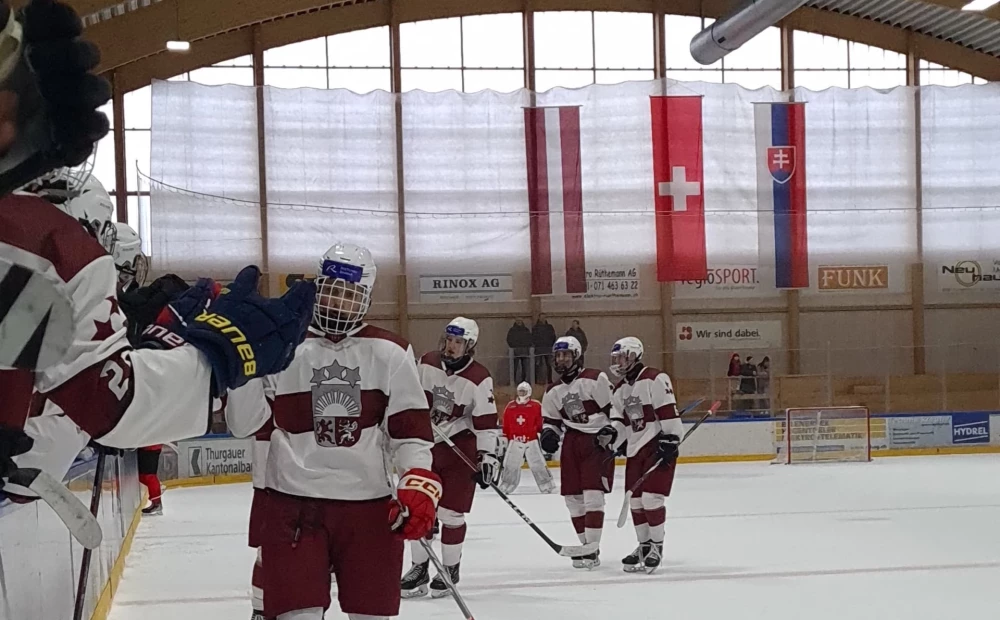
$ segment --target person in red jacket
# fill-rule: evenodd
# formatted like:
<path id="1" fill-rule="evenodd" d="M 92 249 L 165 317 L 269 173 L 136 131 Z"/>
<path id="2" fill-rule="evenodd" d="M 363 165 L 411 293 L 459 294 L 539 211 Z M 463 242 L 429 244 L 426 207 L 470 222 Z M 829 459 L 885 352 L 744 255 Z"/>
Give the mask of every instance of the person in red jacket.
<path id="1" fill-rule="evenodd" d="M 146 515 L 162 515 L 163 511 L 161 501 L 162 491 L 160 482 L 158 478 L 158 468 L 162 445 L 155 445 L 137 449 L 137 455 L 139 478 L 140 483 L 147 487 L 150 504 L 141 511 Z"/>
<path id="2" fill-rule="evenodd" d="M 555 484 L 539 445 L 538 436 L 542 428 L 542 414 L 540 402 L 531 398 L 531 386 L 526 382 L 522 382 L 517 387 L 516 399 L 508 403 L 503 414 L 503 433 L 508 443 L 502 467 L 501 479 L 498 486 L 502 492 L 509 493 L 516 489 L 520 480 L 520 470 L 526 457 L 539 490 L 544 493 L 551 493 L 555 491 Z"/>

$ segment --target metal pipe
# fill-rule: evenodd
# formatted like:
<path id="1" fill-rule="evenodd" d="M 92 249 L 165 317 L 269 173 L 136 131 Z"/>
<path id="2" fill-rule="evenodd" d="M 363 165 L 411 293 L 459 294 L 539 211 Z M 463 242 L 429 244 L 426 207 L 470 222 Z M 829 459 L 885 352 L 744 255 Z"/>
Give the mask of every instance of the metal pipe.
<path id="1" fill-rule="evenodd" d="M 742 6 L 729 15 L 716 21 L 693 37 L 690 46 L 692 57 L 701 64 L 710 65 L 720 60 L 729 53 L 737 49 L 768 27 L 776 25 L 779 21 L 803 5 L 807 0 L 746 0 Z"/>

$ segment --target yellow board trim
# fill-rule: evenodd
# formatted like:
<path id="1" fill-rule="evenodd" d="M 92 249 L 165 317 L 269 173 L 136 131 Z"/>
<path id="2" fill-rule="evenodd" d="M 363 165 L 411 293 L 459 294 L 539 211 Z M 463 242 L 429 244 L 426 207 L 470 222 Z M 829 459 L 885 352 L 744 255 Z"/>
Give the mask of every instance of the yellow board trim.
<path id="1" fill-rule="evenodd" d="M 107 620 L 110 613 L 114 596 L 117 591 L 125 566 L 125 561 L 131 550 L 134 536 L 141 519 L 141 511 L 148 497 L 145 491 L 143 491 L 131 523 L 123 539 L 121 548 L 110 572 L 110 579 L 103 589 L 90 620 Z"/>
<path id="2" fill-rule="evenodd" d="M 982 445 L 975 446 L 961 446 L 926 448 L 896 449 L 873 451 L 871 456 L 878 457 L 919 456 L 985 454 L 996 454 L 1000 453 L 1000 446 Z"/>
<path id="3" fill-rule="evenodd" d="M 190 487 L 212 485 L 241 483 L 252 482 L 252 474 L 233 474 L 231 475 L 213 475 L 180 479 L 168 480 L 163 482 L 162 485 L 167 488 L 175 488 Z"/>

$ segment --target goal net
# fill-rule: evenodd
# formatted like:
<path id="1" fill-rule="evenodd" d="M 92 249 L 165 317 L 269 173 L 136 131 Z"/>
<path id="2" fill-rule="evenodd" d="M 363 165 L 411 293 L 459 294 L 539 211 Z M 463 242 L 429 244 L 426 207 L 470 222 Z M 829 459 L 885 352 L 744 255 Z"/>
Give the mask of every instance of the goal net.
<path id="1" fill-rule="evenodd" d="M 784 420 L 776 420 L 775 427 L 776 463 L 841 462 L 871 461 L 869 410 L 865 407 L 853 406 L 849 407 L 815 407 L 786 409 Z"/>

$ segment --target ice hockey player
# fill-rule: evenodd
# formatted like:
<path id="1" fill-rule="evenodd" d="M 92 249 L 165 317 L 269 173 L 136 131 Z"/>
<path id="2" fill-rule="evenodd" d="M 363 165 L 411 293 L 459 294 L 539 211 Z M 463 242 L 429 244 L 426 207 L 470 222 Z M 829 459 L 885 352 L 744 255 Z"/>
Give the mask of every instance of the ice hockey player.
<path id="1" fill-rule="evenodd" d="M 442 480 L 443 492 L 438 511 L 441 528 L 442 561 L 453 583 L 460 581 L 460 562 L 467 528 L 465 516 L 471 510 L 477 481 L 484 489 L 495 481 L 499 471 L 499 462 L 496 455 L 497 435 L 497 415 L 491 375 L 483 365 L 473 359 L 480 329 L 475 321 L 464 317 L 456 317 L 446 326 L 437 350 L 423 355 L 418 365 L 421 382 L 430 409 L 432 422 L 440 433 L 449 437 L 471 462 L 478 462 L 479 473 L 474 475 L 466 462 L 443 440 L 437 441 L 433 449 L 433 470 Z M 443 578 L 439 575 L 429 581 L 429 558 L 424 548 L 415 542 L 411 545 L 412 567 L 402 578 L 400 586 L 404 599 L 427 595 L 428 587 L 433 598 L 439 598 L 449 594 Z"/>
<path id="2" fill-rule="evenodd" d="M 124 223 L 115 223 L 115 240 L 112 254 L 118 273 L 120 292 L 127 292 L 143 286 L 148 273 L 149 265 L 149 258 L 142 253 L 140 237 L 134 228 Z"/>
<path id="3" fill-rule="evenodd" d="M 376 266 L 368 249 L 342 242 L 331 247 L 320 260 L 312 329 L 287 370 L 229 393 L 226 417 L 233 435 L 247 437 L 259 431 L 274 417 L 264 479 L 267 491 L 260 541 L 265 617 L 281 620 L 321 620 L 330 603 L 331 570 L 336 575 L 340 608 L 352 620 L 386 619 L 398 614 L 405 539 L 417 540 L 430 530 L 442 491 L 440 478 L 430 470 L 433 440 L 429 414 L 410 345 L 393 333 L 365 324 L 376 279 Z M 394 489 L 390 472 L 393 464 L 401 479 Z"/>
<path id="4" fill-rule="evenodd" d="M 630 500 L 631 513 L 639 544 L 636 550 L 621 560 L 625 572 L 653 571 L 659 566 L 662 558 L 666 512 L 665 499 L 670 493 L 674 477 L 680 439 L 683 434 L 683 426 L 676 409 L 676 401 L 671 381 L 666 373 L 642 363 L 643 345 L 637 337 L 626 337 L 617 341 L 611 350 L 610 371 L 621 379 L 615 387 L 614 398 L 629 426 L 625 485 L 629 490 L 660 458 L 663 462 L 656 471 L 646 478 Z"/>
<path id="5" fill-rule="evenodd" d="M 542 429 L 542 420 L 541 403 L 531 398 L 533 388 L 526 382 L 521 382 L 516 389 L 516 398 L 505 406 L 502 424 L 504 436 L 507 442 L 501 473 L 500 490 L 506 493 L 512 493 L 519 484 L 522 464 L 526 458 L 539 490 L 543 493 L 552 493 L 555 489 L 555 484 L 538 442 L 538 436 Z"/>
<path id="6" fill-rule="evenodd" d="M 610 456 L 624 438 L 625 427 L 612 402 L 612 385 L 605 372 L 580 366 L 582 347 L 575 337 L 567 336 L 558 339 L 553 347 L 553 366 L 560 379 L 547 387 L 542 403 L 544 425 L 539 441 L 545 453 L 554 453 L 560 448 L 560 431 L 566 430 L 562 438 L 561 467 L 561 490 L 577 534 L 583 544 L 600 542 L 603 529 L 605 494 L 610 493 L 613 481 L 614 461 Z M 600 565 L 599 551 L 589 555 L 573 559 L 573 567 L 591 569 Z M 606 488 L 603 480 L 609 481 Z"/>

